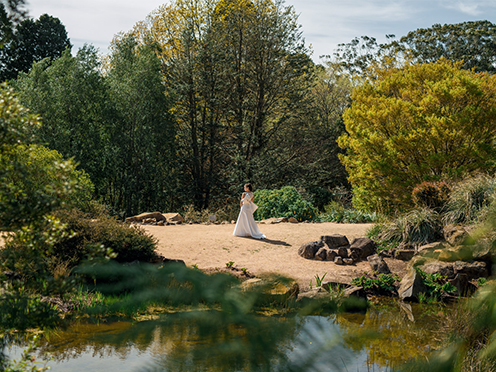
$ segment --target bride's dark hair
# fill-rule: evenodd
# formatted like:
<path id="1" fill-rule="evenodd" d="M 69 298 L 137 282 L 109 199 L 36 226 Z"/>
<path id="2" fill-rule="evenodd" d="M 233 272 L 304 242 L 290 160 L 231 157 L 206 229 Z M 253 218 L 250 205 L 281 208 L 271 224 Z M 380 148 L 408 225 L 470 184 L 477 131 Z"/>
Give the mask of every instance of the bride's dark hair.
<path id="1" fill-rule="evenodd" d="M 251 191 L 249 192 L 253 192 L 253 188 L 251 184 L 250 183 L 246 183 L 248 184 L 245 184 L 245 188 L 246 187 Z"/>

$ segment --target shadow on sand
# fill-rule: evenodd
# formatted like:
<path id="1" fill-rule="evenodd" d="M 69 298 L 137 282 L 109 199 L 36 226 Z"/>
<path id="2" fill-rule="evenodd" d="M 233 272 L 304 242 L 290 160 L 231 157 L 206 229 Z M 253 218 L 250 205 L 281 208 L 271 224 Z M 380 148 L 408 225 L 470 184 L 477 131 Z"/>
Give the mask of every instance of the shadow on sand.
<path id="1" fill-rule="evenodd" d="M 260 241 L 262 242 L 271 244 L 276 245 L 286 246 L 290 247 L 291 245 L 284 241 L 279 240 L 267 239 L 269 238 L 261 239 L 257 239 L 250 236 L 251 237 L 240 237 L 238 238 L 248 239 L 256 241 Z"/>

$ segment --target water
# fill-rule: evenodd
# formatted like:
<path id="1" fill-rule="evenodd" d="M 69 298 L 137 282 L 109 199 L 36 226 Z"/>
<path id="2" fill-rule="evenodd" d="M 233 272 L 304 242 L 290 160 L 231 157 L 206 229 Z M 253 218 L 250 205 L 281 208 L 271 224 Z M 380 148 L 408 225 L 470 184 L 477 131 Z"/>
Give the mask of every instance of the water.
<path id="1" fill-rule="evenodd" d="M 39 353 L 48 353 L 54 359 L 48 364 L 53 372 L 102 371 L 108 372 L 141 371 L 246 371 L 255 370 L 278 371 L 390 371 L 392 367 L 401 365 L 413 357 L 420 357 L 439 346 L 443 329 L 439 329 L 449 308 L 416 305 L 411 308 L 397 301 L 382 301 L 363 313 L 348 313 L 326 316 L 311 316 L 281 319 L 272 317 L 259 318 L 260 324 L 254 329 L 249 322 L 225 327 L 205 327 L 215 318 L 206 318 L 205 323 L 193 316 L 179 317 L 167 316 L 159 321 L 149 321 L 134 323 L 123 321 L 96 324 L 82 323 L 72 324 L 68 329 L 55 331 L 41 345 Z M 11 355 L 19 354 L 19 347 L 10 348 Z"/>

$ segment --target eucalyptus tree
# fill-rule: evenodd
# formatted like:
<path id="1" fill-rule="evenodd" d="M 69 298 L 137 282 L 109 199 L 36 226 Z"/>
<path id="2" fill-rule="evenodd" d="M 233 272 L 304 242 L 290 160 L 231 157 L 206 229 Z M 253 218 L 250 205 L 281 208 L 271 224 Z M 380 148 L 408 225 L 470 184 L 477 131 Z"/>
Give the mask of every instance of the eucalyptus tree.
<path id="1" fill-rule="evenodd" d="M 182 156 L 178 159 L 181 172 L 185 199 L 193 199 L 196 208 L 206 208 L 213 199 L 224 197 L 248 179 L 256 181 L 259 174 L 271 172 L 266 169 L 260 169 L 260 165 L 269 164 L 271 159 L 259 159 L 266 156 L 270 146 L 295 114 L 295 109 L 300 106 L 297 97 L 301 97 L 301 76 L 305 75 L 305 64 L 301 65 L 298 60 L 308 63 L 309 59 L 299 57 L 307 54 L 294 10 L 284 6 L 282 1 L 261 0 L 253 1 L 242 0 L 194 1 L 178 0 L 161 7 L 130 32 L 144 44 L 154 42 L 159 45 L 165 81 L 173 95 L 176 117 L 178 121 L 177 146 Z"/>
<path id="2" fill-rule="evenodd" d="M 162 80 L 160 62 L 151 46 L 145 45 L 139 46 L 133 37 L 125 37 L 113 46 L 110 56 L 106 80 L 109 86 L 109 97 L 115 108 L 115 114 L 108 132 L 110 139 L 109 151 L 113 160 L 113 171 L 109 176 L 107 193 L 104 200 L 118 212 L 129 215 L 153 209 L 164 210 L 169 206 L 174 196 L 171 190 L 173 163 L 175 156 L 174 143 L 175 131 L 173 118 L 170 113 L 170 100 L 166 95 L 166 88 Z"/>

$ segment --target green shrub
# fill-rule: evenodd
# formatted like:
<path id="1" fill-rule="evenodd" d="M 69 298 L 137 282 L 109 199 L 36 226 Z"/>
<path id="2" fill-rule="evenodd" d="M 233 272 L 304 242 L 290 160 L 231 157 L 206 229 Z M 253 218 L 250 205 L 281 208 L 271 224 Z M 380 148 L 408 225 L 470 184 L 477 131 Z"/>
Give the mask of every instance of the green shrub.
<path id="1" fill-rule="evenodd" d="M 302 197 L 294 187 L 290 186 L 286 186 L 278 190 L 268 190 L 264 189 L 255 191 L 255 202 L 258 206 L 258 208 L 254 214 L 255 219 L 260 220 L 275 217 L 295 217 L 298 221 L 313 220 L 317 217 L 318 210 L 309 202 L 303 199 Z"/>
<path id="2" fill-rule="evenodd" d="M 475 222 L 483 215 L 487 208 L 495 198 L 496 188 L 496 179 L 482 174 L 481 176 L 470 178 L 454 186 L 449 199 L 446 205 L 446 212 L 442 220 L 446 223 L 468 223 Z"/>
<path id="3" fill-rule="evenodd" d="M 444 296 L 454 293 L 458 289 L 447 281 L 447 277 L 437 273 L 434 274 L 426 273 L 417 267 L 415 269 L 421 277 L 427 289 L 426 299 L 440 300 Z"/>
<path id="4" fill-rule="evenodd" d="M 66 224 L 68 229 L 76 233 L 67 237 L 55 245 L 54 252 L 61 260 L 68 261 L 75 265 L 86 259 L 91 253 L 96 245 L 102 245 L 106 248 L 110 248 L 113 252 L 117 254 L 116 261 L 121 262 L 130 262 L 135 260 L 149 262 L 153 260 L 157 257 L 155 252 L 156 244 L 156 240 L 152 237 L 146 234 L 144 230 L 126 225 L 103 213 L 96 216 L 91 214 L 85 213 L 79 210 L 74 209 L 70 210 L 61 210 L 57 212 L 57 217 Z"/>
<path id="5" fill-rule="evenodd" d="M 356 286 L 362 287 L 366 290 L 370 290 L 375 292 L 387 294 L 390 294 L 396 290 L 395 284 L 401 280 L 397 274 L 375 274 L 369 275 L 367 272 L 366 274 L 356 278 L 352 279 L 352 284 Z"/>
<path id="6" fill-rule="evenodd" d="M 374 212 L 370 213 L 350 208 L 345 208 L 339 203 L 334 201 L 325 206 L 325 212 L 319 215 L 319 221 L 322 222 L 352 223 L 368 223 L 375 222 L 379 220 L 379 215 Z"/>
<path id="7" fill-rule="evenodd" d="M 412 198 L 416 206 L 420 208 L 428 208 L 433 209 L 439 212 L 443 209 L 449 198 L 450 188 L 446 182 L 442 181 L 440 182 L 424 182 L 418 185 L 413 189 L 412 194 Z"/>
<path id="8" fill-rule="evenodd" d="M 442 237 L 442 226 L 439 213 L 430 209 L 425 208 L 413 210 L 399 217 L 389 224 L 383 226 L 377 236 L 378 240 L 391 243 L 399 243 L 401 242 L 419 245 L 427 244 L 436 241 Z"/>
<path id="9" fill-rule="evenodd" d="M 27 187 L 41 190 L 48 185 L 56 183 L 61 178 L 60 167 L 54 167 L 53 165 L 60 165 L 65 162 L 64 158 L 59 152 L 52 150 L 40 145 L 20 145 L 15 149 L 17 157 L 22 161 L 22 165 L 33 170 L 32 174 L 29 180 L 21 178 L 14 180 L 20 188 L 24 189 Z M 78 208 L 85 208 L 91 202 L 94 191 L 94 186 L 86 172 L 83 170 L 77 170 L 75 166 L 73 164 L 64 168 L 67 177 L 75 182 L 70 193 L 65 196 L 64 203 Z"/>

